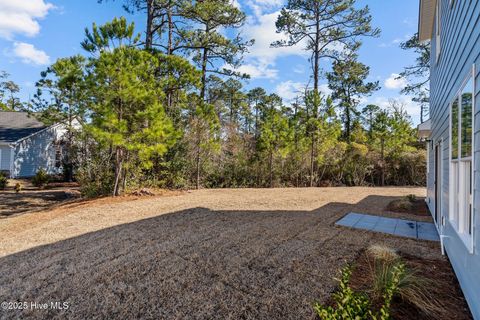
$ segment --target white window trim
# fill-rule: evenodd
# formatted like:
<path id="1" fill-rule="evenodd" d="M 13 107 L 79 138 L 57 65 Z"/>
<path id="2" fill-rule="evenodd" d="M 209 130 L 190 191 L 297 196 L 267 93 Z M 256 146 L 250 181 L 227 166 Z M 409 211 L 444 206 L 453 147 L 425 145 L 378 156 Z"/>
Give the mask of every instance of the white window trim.
<path id="1" fill-rule="evenodd" d="M 441 30 L 441 1 L 437 1 L 436 9 L 435 22 L 435 58 L 436 58 L 435 62 L 438 63 L 439 61 L 440 56 L 441 52 L 441 36 L 440 38 Z"/>
<path id="2" fill-rule="evenodd" d="M 476 88 L 475 81 L 476 71 L 475 64 L 473 64 L 469 74 L 465 77 L 459 90 L 456 92 L 455 97 L 449 105 L 449 182 L 449 194 L 451 195 L 453 186 L 452 181 L 453 181 L 452 177 L 451 166 L 452 162 L 455 161 L 460 164 L 462 160 L 461 156 L 461 152 L 458 156 L 458 159 L 452 160 L 452 106 L 455 100 L 461 95 L 463 90 L 471 78 L 473 89 L 472 95 L 472 153 L 471 157 L 466 157 L 462 159 L 471 161 L 472 171 L 471 185 L 472 195 L 471 226 L 471 234 L 467 234 L 459 232 L 459 227 L 458 222 L 454 220 L 449 212 L 448 217 L 448 221 L 466 247 L 470 254 L 474 254 L 475 244 L 475 201 L 475 139 L 475 96 Z M 451 196 L 449 196 L 449 210 L 452 211 L 453 204 Z M 460 112 L 461 110 L 461 99 L 458 107 Z M 459 113 L 459 119 L 461 119 L 461 112 Z M 458 133 L 460 140 L 460 127 Z"/>

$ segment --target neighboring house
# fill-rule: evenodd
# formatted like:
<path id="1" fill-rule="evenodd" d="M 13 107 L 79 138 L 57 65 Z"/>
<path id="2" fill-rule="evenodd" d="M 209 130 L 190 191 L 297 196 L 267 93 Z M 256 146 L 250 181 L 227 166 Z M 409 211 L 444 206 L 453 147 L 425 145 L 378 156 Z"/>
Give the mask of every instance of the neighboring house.
<path id="1" fill-rule="evenodd" d="M 480 106 L 479 102 L 480 75 L 480 0 L 420 0 L 419 41 L 431 40 L 430 112 L 431 120 L 418 128 L 426 135 L 428 153 L 427 202 L 441 235 L 443 246 L 451 262 L 474 318 L 480 320 L 480 175 Z"/>
<path id="2" fill-rule="evenodd" d="M 10 112 L 0 111 L 0 171 L 6 172 L 11 178 L 33 177 L 40 168 L 44 169 L 50 174 L 56 174 L 61 172 L 62 161 L 62 138 L 66 132 L 64 124 L 55 124 L 48 127 L 34 117 L 25 112 Z"/>

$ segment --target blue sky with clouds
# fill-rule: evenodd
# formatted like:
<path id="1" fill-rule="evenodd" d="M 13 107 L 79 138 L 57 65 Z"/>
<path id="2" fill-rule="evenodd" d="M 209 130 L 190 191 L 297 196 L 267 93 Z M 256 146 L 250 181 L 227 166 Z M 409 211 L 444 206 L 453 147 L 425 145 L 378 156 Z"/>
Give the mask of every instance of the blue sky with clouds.
<path id="1" fill-rule="evenodd" d="M 27 99 L 35 93 L 34 82 L 39 79 L 41 71 L 58 58 L 83 53 L 80 44 L 84 37 L 84 29 L 94 22 L 101 24 L 117 16 L 126 16 L 128 20 L 135 21 L 139 33 L 143 30 L 144 23 L 142 14 L 130 15 L 124 12 L 121 6 L 122 0 L 108 0 L 101 4 L 94 0 L 0 0 L 0 70 L 4 70 L 11 74 L 11 78 L 22 87 L 22 98 Z M 287 100 L 292 99 L 298 90 L 308 82 L 309 66 L 306 53 L 299 47 L 275 49 L 268 47 L 270 43 L 282 36 L 275 33 L 275 20 L 285 0 L 235 0 L 236 4 L 240 6 L 248 15 L 247 23 L 241 31 L 245 38 L 254 38 L 256 42 L 245 58 L 245 63 L 240 69 L 253 77 L 245 83 L 247 88 L 261 86 L 270 92 L 275 92 Z M 415 33 L 417 28 L 418 0 L 357 0 L 359 6 L 369 5 L 373 18 L 373 25 L 382 29 L 381 37 L 372 39 L 364 39 L 364 44 L 360 51 L 360 61 L 371 67 L 370 80 L 378 80 L 383 88 L 363 102 L 386 106 L 391 98 L 401 99 L 416 124 L 419 118 L 419 107 L 411 102 L 410 98 L 398 94 L 403 85 L 402 80 L 395 80 L 396 74 L 400 73 L 404 66 L 412 64 L 416 56 L 399 48 L 399 43 Z M 328 68 L 329 62 L 325 60 L 324 67 Z"/>

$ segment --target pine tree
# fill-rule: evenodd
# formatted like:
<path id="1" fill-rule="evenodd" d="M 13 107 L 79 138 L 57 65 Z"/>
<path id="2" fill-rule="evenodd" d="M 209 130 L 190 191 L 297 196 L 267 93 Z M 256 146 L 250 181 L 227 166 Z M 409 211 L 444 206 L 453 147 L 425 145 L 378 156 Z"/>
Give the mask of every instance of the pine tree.
<path id="1" fill-rule="evenodd" d="M 357 38 L 361 36 L 378 36 L 380 32 L 378 28 L 372 28 L 371 23 L 372 18 L 369 12 L 368 5 L 360 9 L 355 8 L 356 0 L 288 0 L 287 4 L 281 11 L 276 22 L 277 32 L 284 34 L 289 38 L 272 43 L 272 47 L 280 47 L 301 45 L 311 53 L 312 74 L 314 82 L 313 90 L 318 92 L 320 75 L 320 59 L 327 58 L 341 59 L 344 53 L 357 46 Z"/>
<path id="2" fill-rule="evenodd" d="M 374 82 L 367 82 L 366 80 L 369 74 L 369 67 L 357 61 L 358 57 L 356 53 L 352 53 L 344 60 L 334 62 L 332 72 L 327 73 L 327 78 L 329 87 L 332 91 L 332 98 L 338 102 L 338 105 L 342 111 L 342 115 L 344 124 L 344 137 L 347 142 L 351 142 L 351 136 L 352 124 L 358 114 L 357 107 L 361 98 L 371 95 L 375 91 L 379 89 L 378 81 Z"/>
<path id="3" fill-rule="evenodd" d="M 181 36 L 186 42 L 184 49 L 194 51 L 193 60 L 201 69 L 202 75 L 200 98 L 204 101 L 206 96 L 207 76 L 210 73 L 229 76 L 247 76 L 224 67 L 217 67 L 225 64 L 234 68 L 239 66 L 243 55 L 249 46 L 253 44 L 252 40 L 245 41 L 238 35 L 228 38 L 219 31 L 225 28 L 239 28 L 244 24 L 246 17 L 244 13 L 232 4 L 231 0 L 206 0 L 194 2 L 184 9 L 184 17 L 194 22 L 197 27 L 193 29 L 182 32 Z"/>
<path id="4" fill-rule="evenodd" d="M 405 78 L 408 82 L 406 86 L 402 88 L 401 93 L 409 96 L 413 95 L 412 101 L 419 103 L 421 108 L 420 121 L 422 122 L 428 118 L 429 114 L 428 103 L 429 105 L 429 85 L 430 63 L 430 42 L 419 42 L 418 32 L 405 42 L 400 43 L 400 47 L 405 50 L 413 50 L 417 55 L 414 65 L 405 67 L 403 72 L 399 74 L 399 78 Z"/>
<path id="5" fill-rule="evenodd" d="M 9 111 L 15 111 L 22 110 L 24 107 L 17 95 L 20 91 L 20 87 L 14 81 L 8 80 L 9 74 L 4 71 L 0 71 L 0 110 Z"/>
<path id="6" fill-rule="evenodd" d="M 40 118 L 45 123 L 51 124 L 60 122 L 66 124 L 66 137 L 65 152 L 63 160 L 63 168 L 66 181 L 73 181 L 73 176 L 75 163 L 73 150 L 78 129 L 75 124 L 85 123 L 86 118 L 88 97 L 86 95 L 86 84 L 85 79 L 87 62 L 85 58 L 79 55 L 59 59 L 45 71 L 41 73 L 42 77 L 36 84 L 37 92 L 34 97 L 32 106 L 35 111 L 40 112 Z"/>

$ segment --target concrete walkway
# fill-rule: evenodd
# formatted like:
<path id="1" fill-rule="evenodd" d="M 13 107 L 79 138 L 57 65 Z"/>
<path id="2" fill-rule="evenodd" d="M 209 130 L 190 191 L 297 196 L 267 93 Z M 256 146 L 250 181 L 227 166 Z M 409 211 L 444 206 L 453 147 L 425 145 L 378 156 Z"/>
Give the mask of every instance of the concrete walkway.
<path id="1" fill-rule="evenodd" d="M 397 219 L 351 212 L 346 215 L 335 223 L 337 225 L 359 229 L 385 233 L 405 237 L 413 238 L 422 240 L 439 241 L 439 237 L 435 226 L 433 223 L 412 221 L 410 220 Z"/>

